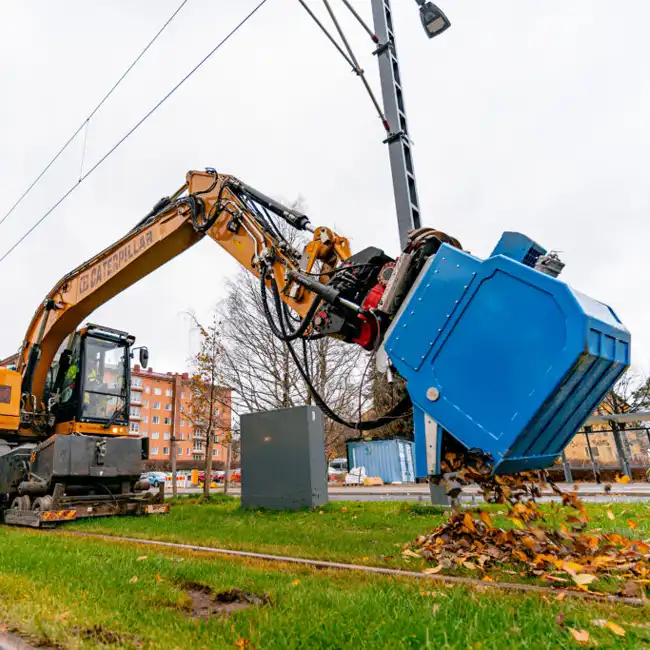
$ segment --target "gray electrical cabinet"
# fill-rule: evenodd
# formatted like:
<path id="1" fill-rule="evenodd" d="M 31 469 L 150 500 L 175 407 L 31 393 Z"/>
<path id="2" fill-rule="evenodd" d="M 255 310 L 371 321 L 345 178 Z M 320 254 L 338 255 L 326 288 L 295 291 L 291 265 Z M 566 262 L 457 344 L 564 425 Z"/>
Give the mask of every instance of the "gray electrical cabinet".
<path id="1" fill-rule="evenodd" d="M 248 414 L 241 416 L 241 440 L 242 508 L 266 508 L 280 510 L 293 510 L 305 507 L 312 508 L 328 503 L 324 429 L 322 414 L 314 405 L 290 408 Z"/>

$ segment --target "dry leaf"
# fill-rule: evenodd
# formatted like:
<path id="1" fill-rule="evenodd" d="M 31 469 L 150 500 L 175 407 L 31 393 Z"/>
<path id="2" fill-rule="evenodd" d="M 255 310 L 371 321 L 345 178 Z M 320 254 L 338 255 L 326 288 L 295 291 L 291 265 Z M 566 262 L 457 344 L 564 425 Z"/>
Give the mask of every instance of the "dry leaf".
<path id="1" fill-rule="evenodd" d="M 630 477 L 626 475 L 621 476 L 617 474 L 615 479 L 617 483 L 622 484 L 628 484 L 630 481 Z"/>
<path id="2" fill-rule="evenodd" d="M 628 526 L 630 529 L 634 529 L 638 528 L 638 523 L 630 519 L 628 520 L 627 521 Z"/>
<path id="3" fill-rule="evenodd" d="M 370 560 L 369 556 L 364 556 L 362 559 L 362 561 L 366 561 Z"/>
<path id="4" fill-rule="evenodd" d="M 491 517 L 490 516 L 487 512 L 483 511 L 482 510 L 479 514 L 479 518 L 488 526 L 488 529 L 492 527 Z"/>
<path id="5" fill-rule="evenodd" d="M 413 558 L 420 559 L 421 557 L 420 555 L 414 552 L 409 549 L 407 549 L 402 552 L 402 557 Z"/>
<path id="6" fill-rule="evenodd" d="M 148 556 L 144 555 L 146 556 L 141 556 L 137 558 L 137 561 L 144 561 L 148 559 Z"/>
<path id="7" fill-rule="evenodd" d="M 163 579 L 160 574 L 157 574 L 156 577 L 156 582 L 159 583 L 163 581 Z"/>
<path id="8" fill-rule="evenodd" d="M 622 627 L 615 623 L 611 621 L 607 621 L 603 626 L 611 631 L 616 635 L 621 637 L 625 637 L 626 633 Z"/>
<path id="9" fill-rule="evenodd" d="M 440 608 L 440 605 L 437 603 L 435 603 L 432 608 L 432 615 L 436 615 Z"/>
<path id="10" fill-rule="evenodd" d="M 607 516 L 610 520 L 615 520 L 615 516 L 613 512 L 611 510 L 607 510 L 606 512 Z"/>
<path id="11" fill-rule="evenodd" d="M 589 643 L 590 637 L 589 632 L 583 629 L 579 630 L 573 629 L 575 628 L 567 628 L 575 640 L 580 644 L 585 646 Z"/>
<path id="12" fill-rule="evenodd" d="M 443 568 L 441 564 L 437 566 L 423 569 L 422 573 L 430 575 L 439 573 Z"/>
<path id="13" fill-rule="evenodd" d="M 341 507 L 341 512 L 347 512 L 348 508 L 344 506 L 345 507 Z"/>
<path id="14" fill-rule="evenodd" d="M 577 585 L 582 586 L 588 585 L 597 580 L 596 576 L 592 574 L 588 574 L 582 573 L 584 574 L 576 574 L 571 576 L 573 580 Z"/>
<path id="15" fill-rule="evenodd" d="M 0 624 L 0 632 L 4 633 L 7 632 L 7 626 L 4 624 Z"/>
<path id="16" fill-rule="evenodd" d="M 561 592 L 557 594 L 556 599 L 558 601 L 562 601 L 566 598 L 566 594 L 565 592 Z"/>
<path id="17" fill-rule="evenodd" d="M 138 576 L 133 576 L 129 581 L 129 583 L 133 584 L 138 582 Z"/>
<path id="18" fill-rule="evenodd" d="M 472 570 L 477 570 L 478 567 L 473 563 L 469 561 L 463 561 L 462 563 L 465 568 Z"/>
<path id="19" fill-rule="evenodd" d="M 246 638 L 240 638 L 235 641 L 234 646 L 240 650 L 254 650 L 254 646 L 250 640 Z"/>
<path id="20" fill-rule="evenodd" d="M 494 582 L 493 578 L 492 578 L 488 575 L 484 575 L 482 579 L 482 581 L 489 582 Z"/>
<path id="21" fill-rule="evenodd" d="M 556 617 L 555 621 L 558 626 L 562 627 L 564 626 L 565 616 L 564 612 L 560 612 Z"/>
<path id="22" fill-rule="evenodd" d="M 522 521 L 519 519 L 513 516 L 512 521 L 519 529 L 525 529 L 525 527 Z"/>
<path id="23" fill-rule="evenodd" d="M 463 518 L 463 524 L 464 524 L 466 528 L 472 532 L 476 532 L 476 528 L 469 513 L 465 513 L 464 517 Z"/>
<path id="24" fill-rule="evenodd" d="M 301 581 L 298 578 L 290 583 L 291 586 L 296 586 L 296 585 L 300 584 Z"/>

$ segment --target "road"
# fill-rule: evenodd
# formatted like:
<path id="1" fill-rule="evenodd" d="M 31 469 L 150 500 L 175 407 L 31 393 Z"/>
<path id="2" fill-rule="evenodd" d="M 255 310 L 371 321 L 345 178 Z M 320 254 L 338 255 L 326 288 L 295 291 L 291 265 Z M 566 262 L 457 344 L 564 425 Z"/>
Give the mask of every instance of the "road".
<path id="1" fill-rule="evenodd" d="M 362 486 L 329 486 L 329 501 L 405 501 L 426 503 L 430 502 L 429 486 L 420 484 L 410 485 Z M 637 502 L 650 501 L 650 483 L 611 484 L 611 492 L 605 492 L 604 485 L 583 483 L 579 484 L 562 483 L 557 485 L 565 492 L 573 491 L 578 486 L 577 492 L 583 500 L 596 503 L 629 502 Z M 465 487 L 461 497 L 462 503 L 483 503 L 479 487 L 472 486 Z M 548 502 L 558 499 L 551 491 L 543 491 L 540 502 Z M 179 494 L 199 494 L 203 491 L 198 488 L 178 489 Z M 232 487 L 230 493 L 234 496 L 240 496 L 241 492 L 239 487 Z M 222 492 L 222 488 L 218 488 L 212 492 Z M 168 488 L 165 492 L 170 493 L 172 489 Z"/>

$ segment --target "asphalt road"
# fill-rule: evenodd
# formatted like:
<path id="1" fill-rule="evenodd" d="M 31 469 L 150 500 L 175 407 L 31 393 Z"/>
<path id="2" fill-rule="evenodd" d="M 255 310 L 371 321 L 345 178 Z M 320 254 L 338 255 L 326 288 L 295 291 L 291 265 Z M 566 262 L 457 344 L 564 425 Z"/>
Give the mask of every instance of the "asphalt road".
<path id="1" fill-rule="evenodd" d="M 330 501 L 402 501 L 430 503 L 430 495 L 428 486 L 419 484 L 414 485 L 358 486 L 350 486 L 346 487 L 330 486 L 328 490 Z M 650 501 L 650 483 L 631 483 L 625 485 L 617 484 L 611 485 L 611 492 L 605 492 L 604 485 L 590 484 L 558 484 L 563 491 L 572 491 L 577 486 L 577 492 L 583 500 L 596 503 L 637 502 Z M 483 503 L 479 488 L 474 487 L 467 487 L 461 496 L 462 503 Z M 556 496 L 551 492 L 544 491 L 539 501 L 543 503 L 557 500 Z M 203 491 L 198 488 L 178 489 L 178 494 L 199 494 Z M 233 496 L 240 496 L 241 492 L 239 487 L 231 487 L 230 492 Z M 212 492 L 223 492 L 222 488 L 212 488 Z M 171 495 L 171 488 L 167 488 L 166 493 Z"/>

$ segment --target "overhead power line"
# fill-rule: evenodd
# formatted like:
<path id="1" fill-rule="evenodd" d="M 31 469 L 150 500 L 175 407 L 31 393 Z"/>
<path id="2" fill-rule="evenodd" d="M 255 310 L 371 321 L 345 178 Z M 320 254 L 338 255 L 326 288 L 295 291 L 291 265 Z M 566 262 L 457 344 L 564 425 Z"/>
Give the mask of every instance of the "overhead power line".
<path id="1" fill-rule="evenodd" d="M 106 153 L 73 185 L 47 210 L 44 215 L 11 246 L 0 258 L 0 264 L 35 230 L 39 227 L 52 212 L 71 194 L 77 189 L 82 182 L 86 179 L 108 158 L 168 99 L 224 45 L 228 40 L 237 33 L 268 0 L 261 0 L 253 10 L 248 14 L 191 70 L 160 100 Z"/>
<path id="2" fill-rule="evenodd" d="M 2 225 L 21 203 L 50 168 L 74 140 L 79 133 L 87 126 L 90 120 L 113 93 L 130 72 L 137 64 L 148 50 L 155 42 L 184 6 L 188 0 L 184 0 L 163 25 L 157 33 L 129 66 L 87 117 L 48 163 L 35 179 L 20 196 L 7 212 L 0 220 L 0 225 Z M 85 155 L 85 150 L 86 140 L 84 136 L 84 146 L 83 157 Z M 83 166 L 83 158 L 82 156 L 82 168 Z"/>

